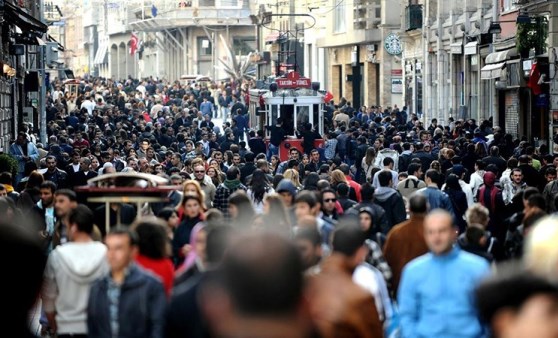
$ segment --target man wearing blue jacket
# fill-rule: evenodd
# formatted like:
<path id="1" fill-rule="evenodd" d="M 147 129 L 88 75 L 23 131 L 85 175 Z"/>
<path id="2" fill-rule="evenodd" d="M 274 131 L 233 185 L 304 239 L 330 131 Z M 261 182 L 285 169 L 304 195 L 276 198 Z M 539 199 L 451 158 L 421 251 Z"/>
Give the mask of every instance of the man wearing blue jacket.
<path id="1" fill-rule="evenodd" d="M 110 266 L 110 273 L 103 278 L 97 280 L 91 289 L 88 303 L 87 318 L 88 338 L 123 337 L 148 338 L 163 338 L 166 303 L 166 297 L 162 283 L 154 276 L 136 265 L 133 261 L 137 248 L 137 234 L 125 228 L 116 227 L 105 238 L 107 249 L 107 259 Z"/>
<path id="2" fill-rule="evenodd" d="M 426 217 L 424 222 L 425 240 L 430 252 L 411 261 L 404 268 L 398 294 L 402 338 L 447 338 L 451 337 L 470 338 L 486 337 L 485 328 L 480 324 L 475 307 L 473 292 L 478 283 L 489 273 L 489 266 L 486 260 L 466 252 L 462 251 L 453 245 L 456 238 L 456 230 L 453 224 L 452 217 L 446 210 L 437 209 L 433 211 Z"/>

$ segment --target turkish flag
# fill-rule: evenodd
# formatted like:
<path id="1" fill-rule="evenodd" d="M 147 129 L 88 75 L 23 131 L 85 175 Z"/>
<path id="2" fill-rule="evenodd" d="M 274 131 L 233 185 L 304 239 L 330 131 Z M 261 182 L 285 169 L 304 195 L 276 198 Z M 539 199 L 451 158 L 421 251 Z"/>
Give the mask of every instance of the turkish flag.
<path id="1" fill-rule="evenodd" d="M 532 65 L 528 83 L 527 86 L 531 89 L 533 94 L 536 96 L 540 95 L 542 92 L 539 83 L 541 76 L 537 63 L 533 63 Z"/>
<path id="2" fill-rule="evenodd" d="M 138 39 L 137 35 L 133 32 L 131 33 L 130 48 L 130 54 L 133 55 L 134 55 L 137 49 L 138 45 Z"/>
<path id="3" fill-rule="evenodd" d="M 333 98 L 333 94 L 331 92 L 327 91 L 324 97 L 324 101 L 325 103 L 329 103 Z"/>

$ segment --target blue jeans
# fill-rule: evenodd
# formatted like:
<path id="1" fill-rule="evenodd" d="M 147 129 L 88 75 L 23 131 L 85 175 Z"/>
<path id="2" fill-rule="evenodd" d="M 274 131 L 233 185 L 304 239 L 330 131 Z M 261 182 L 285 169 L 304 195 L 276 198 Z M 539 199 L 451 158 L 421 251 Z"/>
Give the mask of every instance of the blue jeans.
<path id="1" fill-rule="evenodd" d="M 269 143 L 269 146 L 267 152 L 267 158 L 269 162 L 271 161 L 271 157 L 274 155 L 278 155 L 279 153 L 279 147 L 272 145 L 274 144 Z"/>

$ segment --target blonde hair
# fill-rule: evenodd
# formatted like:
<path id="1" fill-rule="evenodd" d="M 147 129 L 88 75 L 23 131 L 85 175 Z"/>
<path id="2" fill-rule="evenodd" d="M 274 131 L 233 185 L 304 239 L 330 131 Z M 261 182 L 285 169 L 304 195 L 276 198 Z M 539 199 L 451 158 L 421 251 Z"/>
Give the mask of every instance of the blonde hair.
<path id="1" fill-rule="evenodd" d="M 283 177 L 286 179 L 290 180 L 295 186 L 295 187 L 299 188 L 302 186 L 301 185 L 298 172 L 296 170 L 292 169 L 288 169 L 284 172 Z"/>
<path id="2" fill-rule="evenodd" d="M 332 186 L 335 186 L 340 183 L 344 183 L 348 184 L 346 177 L 341 170 L 337 169 L 336 169 L 332 171 L 330 175 L 330 182 Z"/>
<path id="3" fill-rule="evenodd" d="M 192 192 L 188 193 L 186 189 L 187 186 L 192 185 L 194 186 L 196 190 L 196 194 L 199 198 L 197 199 L 199 200 L 203 210 L 207 210 L 207 209 L 205 205 L 205 194 L 201 187 L 201 185 L 195 180 L 189 179 L 191 180 L 186 180 L 183 184 L 183 195 L 192 194 Z M 181 200 L 181 203 L 178 205 L 180 206 L 183 204 Z"/>
<path id="4" fill-rule="evenodd" d="M 525 266 L 531 271 L 536 274 L 550 279 L 554 281 L 558 281 L 558 245 L 555 244 L 558 243 L 558 217 L 554 216 L 544 218 L 537 223 L 526 238 L 525 246 L 524 261 Z"/>
<path id="5" fill-rule="evenodd" d="M 481 225 L 485 227 L 488 223 L 489 219 L 489 210 L 480 203 L 475 203 L 467 209 L 465 214 L 467 225 L 470 226 L 473 224 Z"/>

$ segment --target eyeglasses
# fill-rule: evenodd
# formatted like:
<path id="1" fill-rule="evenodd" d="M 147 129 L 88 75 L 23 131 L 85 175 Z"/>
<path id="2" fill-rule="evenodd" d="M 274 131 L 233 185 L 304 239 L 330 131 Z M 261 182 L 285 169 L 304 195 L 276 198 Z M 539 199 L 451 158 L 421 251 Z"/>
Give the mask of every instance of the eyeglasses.
<path id="1" fill-rule="evenodd" d="M 197 170 L 193 172 L 198 173 L 205 173 L 205 171 L 204 170 L 198 171 Z"/>
<path id="2" fill-rule="evenodd" d="M 334 198 L 332 199 L 324 199 L 324 202 L 327 203 L 335 202 L 338 200 Z"/>

